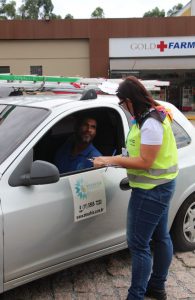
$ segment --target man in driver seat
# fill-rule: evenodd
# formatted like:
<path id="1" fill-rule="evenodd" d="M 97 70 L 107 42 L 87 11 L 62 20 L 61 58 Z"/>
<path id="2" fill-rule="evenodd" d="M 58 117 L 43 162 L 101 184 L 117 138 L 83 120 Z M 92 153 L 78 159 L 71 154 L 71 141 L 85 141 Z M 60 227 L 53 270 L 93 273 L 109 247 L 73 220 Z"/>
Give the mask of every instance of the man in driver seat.
<path id="1" fill-rule="evenodd" d="M 60 173 L 70 172 L 73 171 L 80 170 L 93 167 L 93 163 L 89 160 L 95 157 L 102 155 L 95 147 L 92 143 L 93 140 L 96 135 L 97 126 L 97 122 L 95 118 L 91 116 L 88 116 L 81 119 L 79 119 L 76 125 L 76 129 L 75 134 L 68 139 L 60 148 L 57 152 L 54 159 L 55 163 L 58 168 Z"/>

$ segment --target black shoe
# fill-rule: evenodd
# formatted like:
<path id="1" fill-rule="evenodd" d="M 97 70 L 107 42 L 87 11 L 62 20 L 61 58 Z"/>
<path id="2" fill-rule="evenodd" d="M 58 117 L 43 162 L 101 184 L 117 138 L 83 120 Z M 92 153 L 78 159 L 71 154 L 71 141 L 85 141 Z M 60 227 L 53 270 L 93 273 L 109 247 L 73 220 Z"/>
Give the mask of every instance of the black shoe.
<path id="1" fill-rule="evenodd" d="M 165 290 L 163 289 L 159 290 L 161 289 L 147 288 L 145 295 L 145 296 L 154 298 L 158 300 L 165 300 L 167 299 L 167 295 Z"/>

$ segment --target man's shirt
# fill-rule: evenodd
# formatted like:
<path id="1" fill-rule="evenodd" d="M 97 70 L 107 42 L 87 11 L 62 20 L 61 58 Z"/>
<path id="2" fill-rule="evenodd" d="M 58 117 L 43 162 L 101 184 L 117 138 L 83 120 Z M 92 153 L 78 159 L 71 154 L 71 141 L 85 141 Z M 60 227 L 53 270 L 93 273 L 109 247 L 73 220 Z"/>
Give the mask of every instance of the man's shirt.
<path id="1" fill-rule="evenodd" d="M 76 155 L 72 156 L 71 152 L 73 145 L 73 143 L 67 142 L 57 151 L 55 158 L 55 164 L 58 168 L 60 173 L 62 173 L 74 171 L 93 167 L 93 163 L 88 159 L 91 158 L 103 155 L 94 147 L 92 143 L 85 149 L 80 153 Z"/>

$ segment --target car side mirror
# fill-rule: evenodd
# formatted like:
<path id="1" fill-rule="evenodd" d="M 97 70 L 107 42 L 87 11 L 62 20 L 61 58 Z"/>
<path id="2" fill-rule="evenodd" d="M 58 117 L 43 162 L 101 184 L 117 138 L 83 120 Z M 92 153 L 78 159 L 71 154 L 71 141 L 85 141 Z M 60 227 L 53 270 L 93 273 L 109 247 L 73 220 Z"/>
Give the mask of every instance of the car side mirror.
<path id="1" fill-rule="evenodd" d="M 50 163 L 45 161 L 38 160 L 33 162 L 32 163 L 30 173 L 29 173 L 22 175 L 21 179 L 23 179 L 23 184 L 26 185 L 37 185 L 54 183 L 58 181 L 59 181 L 59 176 L 60 178 L 59 172 L 56 166 Z"/>
<path id="2" fill-rule="evenodd" d="M 18 174 L 14 173 L 11 175 L 9 180 L 9 184 L 12 186 L 23 186 L 38 185 L 54 183 L 58 181 L 59 181 L 60 176 L 58 168 L 54 165 L 46 161 L 38 160 L 31 162 L 31 164 L 30 171 L 26 173 L 20 174 L 19 176 L 15 176 Z"/>

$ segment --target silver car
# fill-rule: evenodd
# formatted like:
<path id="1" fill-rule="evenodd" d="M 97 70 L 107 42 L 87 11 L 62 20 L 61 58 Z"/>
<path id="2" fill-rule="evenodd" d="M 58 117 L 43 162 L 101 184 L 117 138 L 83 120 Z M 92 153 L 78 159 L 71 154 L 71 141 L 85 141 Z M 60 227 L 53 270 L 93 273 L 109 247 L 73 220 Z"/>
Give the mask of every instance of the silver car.
<path id="1" fill-rule="evenodd" d="M 125 145 L 125 138 L 128 133 L 130 124 L 129 120 L 130 116 L 119 107 L 117 97 L 108 95 L 99 95 L 98 98 L 90 96 L 82 97 L 78 95 L 50 96 L 45 95 L 12 97 L 0 100 L 0 258 L 0 292 L 4 291 L 60 270 L 127 247 L 126 242 L 126 217 L 127 207 L 131 191 L 127 182 L 125 169 L 112 167 L 105 167 L 98 169 L 90 168 L 75 172 L 60 174 L 54 163 L 54 156 L 57 150 L 74 131 L 75 122 L 83 112 L 94 112 L 98 121 L 97 134 L 94 141 L 95 146 L 104 155 L 120 154 Z M 170 209 L 169 224 L 175 248 L 183 251 L 195 249 L 195 129 L 179 110 L 172 105 L 162 102 L 166 107 L 171 108 L 174 117 L 173 128 L 178 147 L 180 172 L 177 181 L 177 188 Z"/>

